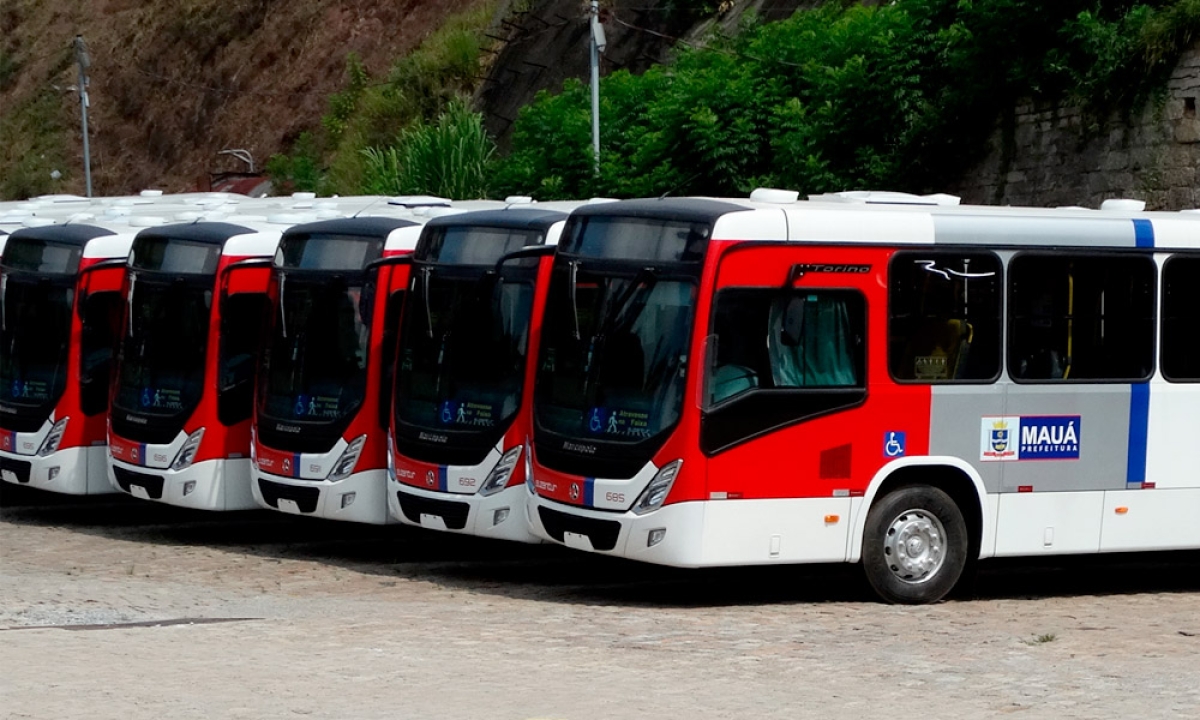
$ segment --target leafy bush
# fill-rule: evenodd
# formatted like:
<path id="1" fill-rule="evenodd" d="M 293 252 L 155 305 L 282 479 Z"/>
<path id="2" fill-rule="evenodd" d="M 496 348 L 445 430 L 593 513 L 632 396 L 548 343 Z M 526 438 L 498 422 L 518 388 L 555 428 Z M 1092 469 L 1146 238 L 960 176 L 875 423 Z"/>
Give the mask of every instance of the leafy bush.
<path id="1" fill-rule="evenodd" d="M 317 184 L 323 192 L 342 193 L 360 192 L 365 173 L 379 171 L 368 166 L 368 148 L 387 148 L 394 144 L 405 128 L 422 123 L 436 123 L 439 116 L 453 103 L 469 96 L 473 91 L 480 72 L 484 32 L 492 17 L 495 2 L 486 2 L 452 17 L 413 52 L 395 62 L 384 79 L 373 78 L 355 54 L 346 56 L 346 88 L 332 96 L 320 132 L 310 136 L 309 150 L 318 150 L 316 159 L 320 177 Z M 298 164 L 305 165 L 311 158 L 293 157 Z M 287 164 L 281 161 L 275 166 L 287 169 Z"/>
<path id="2" fill-rule="evenodd" d="M 291 154 L 275 154 L 266 163 L 266 172 L 276 187 L 287 192 L 299 191 L 318 192 L 323 190 L 323 175 L 321 161 L 321 155 L 317 141 L 312 133 L 303 133 L 298 137 Z"/>
<path id="3" fill-rule="evenodd" d="M 1200 36 L 1200 0 L 1119 1 L 1079 0 L 901 0 L 874 8 L 840 1 L 796 13 L 789 20 L 749 27 L 736 38 L 713 38 L 705 48 L 681 50 L 675 61 L 637 76 L 617 71 L 601 82 L 602 151 L 599 177 L 592 172 L 589 95 L 581 83 L 569 81 L 558 95 L 543 93 L 517 118 L 512 153 L 499 167 L 497 182 L 504 190 L 530 192 L 545 198 L 595 195 L 740 194 L 760 183 L 791 187 L 807 193 L 867 187 L 927 192 L 954 178 L 979 157 L 997 120 L 1021 98 L 1077 101 L 1100 119 L 1117 110 L 1135 110 L 1162 85 L 1184 49 Z"/>

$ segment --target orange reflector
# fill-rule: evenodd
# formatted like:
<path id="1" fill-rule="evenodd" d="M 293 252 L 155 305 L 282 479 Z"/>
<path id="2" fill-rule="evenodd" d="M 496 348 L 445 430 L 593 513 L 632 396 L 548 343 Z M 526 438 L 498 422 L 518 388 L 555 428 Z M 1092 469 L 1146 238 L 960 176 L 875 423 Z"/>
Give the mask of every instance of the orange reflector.
<path id="1" fill-rule="evenodd" d="M 1124 514 L 1128 513 L 1128 507 L 1124 506 L 1119 506 L 1115 508 L 1116 514 Z"/>
<path id="2" fill-rule="evenodd" d="M 825 516 L 824 520 L 826 524 L 835 524 L 840 521 L 840 516 L 835 514 L 831 514 Z"/>

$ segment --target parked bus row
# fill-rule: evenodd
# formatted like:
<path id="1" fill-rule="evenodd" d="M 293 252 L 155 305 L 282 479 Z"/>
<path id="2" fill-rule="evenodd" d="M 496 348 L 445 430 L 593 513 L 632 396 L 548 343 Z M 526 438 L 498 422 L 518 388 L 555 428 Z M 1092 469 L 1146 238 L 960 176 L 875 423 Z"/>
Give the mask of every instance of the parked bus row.
<path id="1" fill-rule="evenodd" d="M 1150 213 L 1127 201 L 1100 210 L 961 206 L 951 197 L 848 192 L 800 200 L 792 191 L 758 190 L 747 199 L 675 198 L 577 203 L 452 203 L 434 198 L 329 200 L 322 220 L 295 210 L 253 218 L 255 204 L 150 227 L 74 220 L 14 229 L 0 216 L 0 304 L 0 473 L 6 481 L 77 494 L 117 490 L 143 498 L 214 511 L 258 506 L 295 514 L 376 523 L 396 521 L 432 529 L 575 548 L 679 567 L 856 561 L 879 596 L 891 602 L 936 602 L 983 558 L 1200 547 L 1200 485 L 1181 450 L 1200 430 L 1200 353 L 1191 341 L 1197 322 L 1200 213 Z"/>

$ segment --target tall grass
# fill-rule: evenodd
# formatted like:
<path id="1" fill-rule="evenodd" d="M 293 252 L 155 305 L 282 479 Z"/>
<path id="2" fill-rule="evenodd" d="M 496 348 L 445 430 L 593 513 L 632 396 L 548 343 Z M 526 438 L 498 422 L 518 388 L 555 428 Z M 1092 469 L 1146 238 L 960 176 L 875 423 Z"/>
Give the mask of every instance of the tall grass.
<path id="1" fill-rule="evenodd" d="M 62 95 L 49 92 L 41 92 L 0 110 L 0 199 L 19 199 L 63 190 L 62 182 L 51 177 L 54 170 L 69 176 L 73 168 L 68 163 L 68 152 L 71 147 L 72 136 L 62 121 L 68 115 L 70 106 Z"/>
<path id="2" fill-rule="evenodd" d="M 487 196 L 488 181 L 496 150 L 482 123 L 482 116 L 469 110 L 463 101 L 456 100 L 449 103 L 445 111 L 432 122 L 419 122 L 402 132 L 393 145 L 363 149 L 364 171 L 361 191 L 368 194 L 429 194 L 455 199 L 470 199 Z"/>
<path id="3" fill-rule="evenodd" d="M 484 34 L 494 13 L 496 0 L 481 0 L 465 11 L 450 17 L 416 49 L 392 64 L 383 83 L 366 75 L 364 69 L 355 65 L 357 58 L 348 58 L 348 84 L 345 91 L 335 96 L 324 122 L 329 163 L 325 189 L 330 192 L 351 193 L 360 185 L 365 172 L 364 149 L 384 147 L 392 143 L 399 129 L 434 121 L 455 100 L 469 96 L 474 92 L 485 61 L 481 46 L 489 42 Z"/>

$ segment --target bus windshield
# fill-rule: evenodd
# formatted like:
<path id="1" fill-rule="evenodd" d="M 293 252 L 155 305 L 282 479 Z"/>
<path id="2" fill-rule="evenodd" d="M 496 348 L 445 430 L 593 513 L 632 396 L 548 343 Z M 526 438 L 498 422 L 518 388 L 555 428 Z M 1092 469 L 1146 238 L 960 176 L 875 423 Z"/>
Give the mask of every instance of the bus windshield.
<path id="1" fill-rule="evenodd" d="M 647 267 L 633 273 L 592 271 L 579 259 L 556 262 L 550 289 L 537 376 L 536 413 L 539 427 L 561 436 L 622 443 L 649 441 L 677 423 L 682 407 L 688 343 L 696 296 L 696 281 L 689 277 L 671 277 Z"/>
<path id="2" fill-rule="evenodd" d="M 163 278 L 136 272 L 130 275 L 131 284 L 129 314 L 121 344 L 114 407 L 132 415 L 178 418 L 182 422 L 197 406 L 203 394 L 205 357 L 213 292 L 210 286 L 212 278 L 203 276 Z"/>
<path id="3" fill-rule="evenodd" d="M 437 269 L 427 266 L 418 270 L 415 291 L 403 319 L 395 389 L 395 419 L 400 443 L 404 426 L 472 434 L 478 440 L 471 445 L 485 452 L 505 430 L 519 408 L 533 297 L 533 282 L 505 280 L 487 281 L 478 276 L 449 278 L 439 274 Z"/>
<path id="4" fill-rule="evenodd" d="M 259 413 L 276 421 L 331 426 L 348 422 L 363 401 L 366 386 L 369 327 L 364 321 L 362 303 L 363 285 L 350 283 L 343 274 L 299 272 L 277 274 L 278 310 L 274 312 L 260 380 Z"/>
<path id="5" fill-rule="evenodd" d="M 0 330 L 0 403 L 21 414 L 31 414 L 31 418 L 40 426 L 65 389 L 74 293 L 71 276 L 50 279 L 21 273 L 5 273 L 0 294 L 2 324 Z"/>

